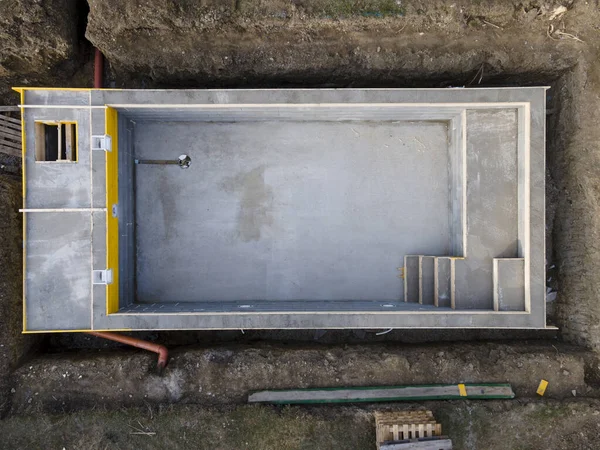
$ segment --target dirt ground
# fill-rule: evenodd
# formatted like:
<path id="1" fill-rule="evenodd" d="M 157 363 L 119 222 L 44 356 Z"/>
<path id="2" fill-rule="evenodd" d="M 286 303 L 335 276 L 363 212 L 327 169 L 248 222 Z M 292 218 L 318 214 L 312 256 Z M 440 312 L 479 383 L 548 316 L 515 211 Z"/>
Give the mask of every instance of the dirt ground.
<path id="1" fill-rule="evenodd" d="M 237 449 L 284 450 L 375 449 L 375 426 L 371 408 L 367 406 L 353 407 L 277 407 L 251 406 L 207 407 L 195 405 L 134 408 L 114 410 L 100 409 L 77 414 L 24 416 L 12 417 L 0 422 L 0 435 L 11 444 L 9 448 L 84 448 L 92 450 L 110 448 L 146 448 L 150 449 L 189 448 L 212 450 Z M 571 400 L 562 402 L 523 401 L 511 403 L 497 401 L 481 402 L 428 402 L 418 405 L 383 405 L 384 410 L 429 409 L 442 424 L 443 433 L 451 437 L 455 449 L 557 449 L 565 450 L 596 449 L 599 428 L 600 402 L 596 400 Z M 41 430 L 39 434 L 31 436 L 31 429 Z"/>
<path id="2" fill-rule="evenodd" d="M 22 299 L 22 284 L 19 278 L 15 276 L 14 272 L 6 269 L 12 267 L 20 267 L 22 263 L 22 256 L 20 244 L 22 224 L 18 210 L 21 206 L 21 187 L 19 181 L 8 177 L 0 178 L 0 269 L 0 323 L 0 413 L 8 406 L 9 400 L 8 394 L 10 373 L 39 342 L 37 337 L 26 338 L 21 334 L 22 324 Z"/>
<path id="3" fill-rule="evenodd" d="M 485 449 L 526 448 L 596 449 L 600 414 L 600 369 L 596 355 L 600 348 L 600 250 L 598 246 L 600 230 L 600 9 L 598 1 L 404 0 L 261 0 L 147 1 L 0 0 L 0 104 L 15 104 L 19 100 L 9 91 L 10 85 L 90 86 L 92 45 L 100 48 L 106 57 L 106 87 L 436 87 L 548 85 L 547 154 L 547 256 L 549 284 L 559 295 L 548 306 L 548 320 L 560 330 L 541 332 L 494 330 L 396 331 L 380 337 L 369 331 L 232 332 L 146 333 L 144 337 L 171 345 L 174 358 L 162 378 L 153 373 L 153 357 L 96 341 L 86 336 L 69 334 L 38 339 L 20 336 L 21 272 L 18 161 L 0 154 L 0 411 L 3 448 L 159 448 L 185 446 L 204 448 L 372 448 L 374 438 L 371 408 L 276 408 L 243 406 L 248 390 L 272 387 L 329 386 L 474 381 L 510 381 L 519 400 L 500 402 L 440 402 L 410 407 L 429 407 L 435 412 L 458 448 Z M 535 389 L 542 376 L 551 381 L 546 399 L 535 399 Z"/>
<path id="4" fill-rule="evenodd" d="M 50 354 L 30 360 L 15 371 L 10 380 L 11 414 L 31 414 L 80 410 L 115 405 L 138 406 L 177 403 L 209 405 L 244 404 L 249 392 L 258 390 L 321 387 L 403 385 L 469 382 L 510 382 L 518 398 L 535 398 L 539 380 L 546 379 L 549 383 L 545 398 L 567 399 L 577 395 L 589 398 L 600 397 L 600 362 L 595 353 L 560 343 L 464 343 L 450 345 L 444 344 L 416 345 L 376 344 L 343 346 L 337 345 L 310 345 L 256 344 L 245 346 L 240 344 L 212 346 L 206 348 L 188 347 L 176 349 L 171 352 L 168 370 L 160 376 L 155 372 L 156 357 L 149 353 L 125 351 Z"/>

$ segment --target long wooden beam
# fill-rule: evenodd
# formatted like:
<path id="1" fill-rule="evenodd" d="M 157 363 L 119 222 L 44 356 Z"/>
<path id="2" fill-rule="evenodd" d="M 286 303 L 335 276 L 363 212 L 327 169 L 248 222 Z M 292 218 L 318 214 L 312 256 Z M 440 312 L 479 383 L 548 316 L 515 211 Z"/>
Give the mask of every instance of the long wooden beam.
<path id="1" fill-rule="evenodd" d="M 426 385 L 382 387 L 362 387 L 328 388 L 281 390 L 258 391 L 249 395 L 248 403 L 294 404 L 321 403 L 381 402 L 427 400 L 478 399 L 511 399 L 515 396 L 510 384 L 453 384 L 451 385 Z"/>

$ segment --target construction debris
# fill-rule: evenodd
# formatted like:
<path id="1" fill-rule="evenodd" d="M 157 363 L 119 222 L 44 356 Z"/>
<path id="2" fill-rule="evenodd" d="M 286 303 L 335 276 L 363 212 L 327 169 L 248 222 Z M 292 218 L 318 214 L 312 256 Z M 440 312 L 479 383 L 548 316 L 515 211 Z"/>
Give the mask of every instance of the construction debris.
<path id="1" fill-rule="evenodd" d="M 561 18 L 567 11 L 567 7 L 561 5 L 561 6 L 556 7 L 552 12 L 549 18 L 550 22 L 558 18 Z"/>
<path id="2" fill-rule="evenodd" d="M 377 449 L 384 450 L 424 449 L 439 450 L 452 449 L 452 442 L 446 437 L 442 435 L 442 425 L 436 422 L 431 411 L 403 411 L 399 412 L 375 412 Z"/>
<path id="3" fill-rule="evenodd" d="M 386 444 L 381 446 L 379 450 L 407 450 L 411 449 L 426 450 L 452 450 L 452 441 L 448 439 L 427 438 L 423 439 L 411 440 L 411 441 Z"/>
<path id="4" fill-rule="evenodd" d="M 544 395 L 548 385 L 548 381 L 542 379 L 539 384 L 537 391 L 536 391 L 538 395 L 542 396 Z"/>
<path id="5" fill-rule="evenodd" d="M 21 128 L 21 120 L 4 114 L 0 114 L 0 152 L 13 156 L 21 157 L 22 149 L 22 145 L 21 141 L 22 137 Z M 0 107 L 0 112 L 8 113 L 20 110 L 16 107 Z"/>

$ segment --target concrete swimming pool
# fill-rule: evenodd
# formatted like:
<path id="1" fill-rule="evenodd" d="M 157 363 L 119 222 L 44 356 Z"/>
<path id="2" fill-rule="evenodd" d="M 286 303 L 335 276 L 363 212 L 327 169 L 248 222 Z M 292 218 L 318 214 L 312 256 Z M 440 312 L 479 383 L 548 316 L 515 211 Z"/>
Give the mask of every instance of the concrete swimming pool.
<path id="1" fill-rule="evenodd" d="M 21 89 L 24 136 L 24 273 L 25 331 L 296 328 L 545 328 L 544 173 L 545 87 L 526 88 L 436 89 L 130 90 Z"/>

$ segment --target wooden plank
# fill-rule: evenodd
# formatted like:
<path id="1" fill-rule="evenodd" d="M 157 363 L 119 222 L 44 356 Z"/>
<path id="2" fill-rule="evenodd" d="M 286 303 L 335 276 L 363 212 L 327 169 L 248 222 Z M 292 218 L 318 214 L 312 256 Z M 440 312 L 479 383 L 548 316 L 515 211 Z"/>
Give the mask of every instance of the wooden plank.
<path id="1" fill-rule="evenodd" d="M 61 161 L 62 159 L 62 126 L 60 125 L 58 125 L 58 150 L 57 161 Z"/>
<path id="2" fill-rule="evenodd" d="M 388 443 L 380 445 L 380 450 L 452 450 L 452 440 L 443 438 L 445 439 L 434 439 L 430 440 L 393 443 Z"/>
<path id="3" fill-rule="evenodd" d="M 434 420 L 432 412 L 428 410 L 418 410 L 412 411 L 392 411 L 380 412 L 382 411 L 375 412 L 375 416 L 377 420 L 395 420 L 399 418 L 406 419 L 411 419 L 416 418 L 428 420 Z"/>
<path id="4" fill-rule="evenodd" d="M 510 384 L 465 384 L 467 396 L 461 396 L 457 385 L 433 385 L 411 386 L 379 387 L 338 388 L 304 389 L 268 391 L 261 391 L 250 394 L 248 399 L 249 403 L 301 404 L 312 403 L 338 403 L 361 402 L 378 402 L 424 400 L 473 399 L 510 399 L 515 397 Z"/>
<path id="5" fill-rule="evenodd" d="M 20 119 L 16 119 L 5 115 L 1 115 L 0 113 L 0 119 L 5 121 L 17 124 L 20 126 L 21 125 L 21 121 Z"/>
<path id="6" fill-rule="evenodd" d="M 0 126 L 5 128 L 9 128 L 15 131 L 19 132 L 21 131 L 21 127 L 20 124 L 17 124 L 0 119 Z M 0 117 L 4 117 L 2 116 L 0 116 Z"/>
<path id="7" fill-rule="evenodd" d="M 3 146 L 0 142 L 0 152 L 13 156 L 20 157 L 22 156 L 22 152 L 23 151 L 8 147 Z"/>
<path id="8" fill-rule="evenodd" d="M 72 137 L 73 139 L 72 132 L 73 128 L 71 124 L 66 124 L 65 127 L 65 135 L 66 155 L 66 159 L 70 161 L 73 161 L 73 156 Z"/>
<path id="9" fill-rule="evenodd" d="M 16 132 L 20 133 L 21 131 L 21 127 L 18 125 L 12 123 L 6 122 L 0 120 L 0 127 L 4 128 L 8 128 Z"/>
<path id="10" fill-rule="evenodd" d="M 35 157 L 36 161 L 45 161 L 45 134 L 44 136 L 45 131 L 44 129 L 45 125 L 43 123 L 35 122 L 34 126 L 35 128 L 35 140 L 34 138 L 35 146 Z"/>
<path id="11" fill-rule="evenodd" d="M 376 412 L 375 416 L 377 424 L 410 423 L 435 423 L 435 420 L 431 411 L 405 411 L 395 412 Z"/>
<path id="12" fill-rule="evenodd" d="M 22 149 L 22 147 L 21 143 L 18 143 L 4 139 L 0 138 L 0 144 L 5 146 L 8 147 L 14 148 L 20 150 Z"/>
<path id="13" fill-rule="evenodd" d="M 9 130 L 16 133 L 21 134 L 21 128 L 13 125 L 8 125 L 8 126 L 4 123 L 0 122 L 0 128 L 5 130 Z"/>
<path id="14" fill-rule="evenodd" d="M 381 442 L 385 440 L 384 431 L 381 427 L 376 427 L 376 442 Z"/>
<path id="15" fill-rule="evenodd" d="M 9 128 L 14 131 L 21 132 L 21 123 L 16 123 L 8 121 L 9 117 L 4 116 L 0 114 L 0 128 Z"/>
<path id="16" fill-rule="evenodd" d="M 3 127 L 0 126 L 0 134 L 4 137 L 10 138 L 16 140 L 20 142 L 22 137 L 20 132 L 7 128 Z"/>
<path id="17" fill-rule="evenodd" d="M 417 418 L 403 418 L 402 417 L 395 419 L 386 419 L 382 420 L 376 419 L 377 425 L 392 425 L 396 423 L 401 423 L 410 424 L 414 423 L 419 424 L 419 423 L 428 424 L 432 424 L 432 425 L 436 423 L 434 419 L 415 417 Z"/>

